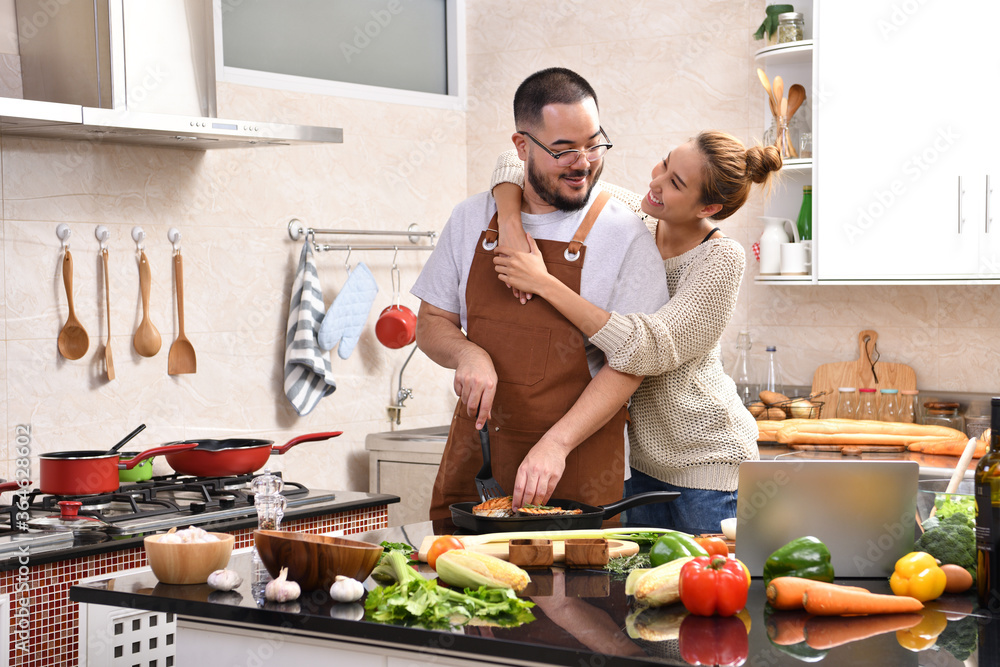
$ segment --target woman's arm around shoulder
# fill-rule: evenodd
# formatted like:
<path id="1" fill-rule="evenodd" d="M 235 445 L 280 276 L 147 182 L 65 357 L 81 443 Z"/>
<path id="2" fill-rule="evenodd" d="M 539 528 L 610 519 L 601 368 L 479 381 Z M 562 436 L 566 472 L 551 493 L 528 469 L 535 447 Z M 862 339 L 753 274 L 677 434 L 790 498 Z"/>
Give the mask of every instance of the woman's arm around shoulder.
<path id="1" fill-rule="evenodd" d="M 618 371 L 639 375 L 658 375 L 675 369 L 690 360 L 704 355 L 716 345 L 731 319 L 736 304 L 745 266 L 745 253 L 739 243 L 731 239 L 710 241 L 704 257 L 688 269 L 669 302 L 654 313 L 621 314 L 614 311 L 605 325 L 589 339 L 607 355 L 610 366 Z"/>

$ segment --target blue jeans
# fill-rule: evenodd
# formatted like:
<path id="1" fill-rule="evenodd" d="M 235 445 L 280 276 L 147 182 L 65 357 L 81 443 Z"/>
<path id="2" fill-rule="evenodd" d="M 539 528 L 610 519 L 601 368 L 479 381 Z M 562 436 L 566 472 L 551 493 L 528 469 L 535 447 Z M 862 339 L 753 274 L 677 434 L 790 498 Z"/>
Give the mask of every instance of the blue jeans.
<path id="1" fill-rule="evenodd" d="M 625 514 L 624 526 L 633 527 L 647 526 L 673 529 L 697 535 L 707 533 L 716 534 L 721 532 L 720 520 L 736 516 L 737 502 L 737 492 L 708 490 L 678 487 L 658 480 L 632 468 L 630 479 L 625 482 L 625 496 L 651 491 L 677 491 L 682 493 L 673 502 L 649 504 L 629 509 Z"/>

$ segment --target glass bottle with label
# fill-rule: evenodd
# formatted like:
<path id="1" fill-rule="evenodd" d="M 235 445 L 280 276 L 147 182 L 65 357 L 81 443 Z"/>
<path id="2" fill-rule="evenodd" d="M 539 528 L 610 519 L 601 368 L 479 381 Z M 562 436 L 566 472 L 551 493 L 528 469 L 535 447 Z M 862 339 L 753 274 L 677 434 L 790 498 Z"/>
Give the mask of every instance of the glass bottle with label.
<path id="1" fill-rule="evenodd" d="M 880 389 L 880 399 L 878 411 L 878 421 L 891 422 L 899 421 L 898 389 Z"/>
<path id="2" fill-rule="evenodd" d="M 730 371 L 730 376 L 736 385 L 739 397 L 745 407 L 757 400 L 756 392 L 753 381 L 752 367 L 750 360 L 750 351 L 752 344 L 749 332 L 741 331 L 738 336 L 737 343 L 737 356 L 734 364 Z"/>
<path id="3" fill-rule="evenodd" d="M 836 411 L 836 417 L 843 419 L 855 419 L 858 406 L 858 395 L 856 389 L 852 387 L 840 387 L 838 391 L 838 401 Z"/>
<path id="4" fill-rule="evenodd" d="M 1000 606 L 1000 397 L 992 397 L 991 402 L 991 432 L 990 447 L 986 455 L 981 458 L 976 468 L 975 477 L 975 493 L 977 509 L 976 530 L 977 554 L 977 578 L 979 602 L 981 609 L 993 610 Z"/>
<path id="5" fill-rule="evenodd" d="M 899 421 L 906 423 L 920 423 L 919 402 L 919 390 L 902 390 L 900 393 L 900 404 Z"/>
<path id="6" fill-rule="evenodd" d="M 875 388 L 860 388 L 859 406 L 856 415 L 856 419 L 863 420 L 876 420 L 878 415 L 877 404 L 877 396 Z"/>

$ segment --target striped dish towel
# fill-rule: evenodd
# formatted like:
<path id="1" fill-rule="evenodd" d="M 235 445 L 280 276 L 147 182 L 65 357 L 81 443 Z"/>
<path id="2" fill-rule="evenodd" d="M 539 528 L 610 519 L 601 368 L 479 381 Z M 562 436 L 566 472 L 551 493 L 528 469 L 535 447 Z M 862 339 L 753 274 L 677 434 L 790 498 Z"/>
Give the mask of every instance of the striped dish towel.
<path id="1" fill-rule="evenodd" d="M 298 268 L 293 285 L 287 327 L 284 378 L 284 390 L 287 398 L 300 416 L 308 414 L 322 398 L 334 392 L 336 388 L 328 356 L 318 347 L 317 334 L 325 312 L 325 308 L 311 245 L 307 238 L 301 253 Z"/>

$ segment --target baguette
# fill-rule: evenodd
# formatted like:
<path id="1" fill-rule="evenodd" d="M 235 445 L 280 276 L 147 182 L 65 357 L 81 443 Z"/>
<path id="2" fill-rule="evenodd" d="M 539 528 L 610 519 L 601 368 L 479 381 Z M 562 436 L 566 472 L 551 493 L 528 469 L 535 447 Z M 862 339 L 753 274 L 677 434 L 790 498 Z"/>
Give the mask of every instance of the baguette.
<path id="1" fill-rule="evenodd" d="M 827 419 L 803 420 L 794 424 L 805 426 L 809 432 L 818 433 L 877 433 L 919 436 L 965 437 L 961 431 L 943 426 L 867 420 L 856 420 L 829 418 Z"/>
<path id="2" fill-rule="evenodd" d="M 950 448 L 956 442 L 966 442 L 965 434 L 957 430 L 942 426 L 860 420 L 823 419 L 819 420 L 802 420 L 780 426 L 775 436 L 776 441 L 783 444 L 856 445 L 877 445 L 908 446 L 915 443 L 923 442 Z"/>
<path id="3" fill-rule="evenodd" d="M 907 449 L 911 451 L 934 455 L 961 456 L 967 444 L 967 440 L 961 439 L 949 439 L 941 442 L 931 441 L 921 441 L 909 444 Z M 975 450 L 973 454 L 973 458 L 980 458 L 986 454 L 988 447 L 987 443 L 980 439 L 977 443 Z"/>

